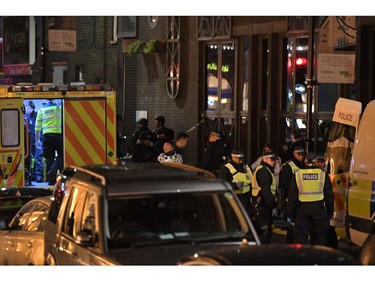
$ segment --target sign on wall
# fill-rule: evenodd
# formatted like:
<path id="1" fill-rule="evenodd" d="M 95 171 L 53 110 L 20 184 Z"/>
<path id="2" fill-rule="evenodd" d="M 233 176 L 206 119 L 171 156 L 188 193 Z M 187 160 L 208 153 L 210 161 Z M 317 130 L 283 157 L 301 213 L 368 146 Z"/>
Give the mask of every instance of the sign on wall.
<path id="1" fill-rule="evenodd" d="M 48 47 L 49 51 L 61 51 L 72 52 L 76 52 L 76 47 L 77 43 L 76 36 L 76 30 L 50 30 L 52 29 L 48 30 Z"/>
<path id="2" fill-rule="evenodd" d="M 318 54 L 317 71 L 317 75 L 318 83 L 335 83 L 352 84 L 354 83 L 355 65 L 355 54 L 339 54 L 323 53 Z"/>

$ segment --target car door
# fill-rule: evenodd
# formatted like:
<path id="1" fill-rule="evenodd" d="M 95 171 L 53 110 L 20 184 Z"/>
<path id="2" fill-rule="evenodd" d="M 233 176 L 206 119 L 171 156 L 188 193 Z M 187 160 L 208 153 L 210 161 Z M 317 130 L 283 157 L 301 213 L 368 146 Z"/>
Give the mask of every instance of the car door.
<path id="1" fill-rule="evenodd" d="M 57 264 L 70 265 L 80 265 L 101 264 L 97 260 L 97 256 L 100 252 L 100 248 L 99 244 L 101 240 L 99 237 L 100 233 L 99 228 L 98 205 L 98 195 L 94 192 L 84 187 L 76 185 L 72 189 L 72 194 L 69 201 L 67 204 L 60 236 L 57 243 L 54 248 L 56 261 Z M 91 230 L 94 236 L 95 242 L 92 246 L 84 246 L 79 244 L 78 239 L 79 232 L 85 230 Z"/>

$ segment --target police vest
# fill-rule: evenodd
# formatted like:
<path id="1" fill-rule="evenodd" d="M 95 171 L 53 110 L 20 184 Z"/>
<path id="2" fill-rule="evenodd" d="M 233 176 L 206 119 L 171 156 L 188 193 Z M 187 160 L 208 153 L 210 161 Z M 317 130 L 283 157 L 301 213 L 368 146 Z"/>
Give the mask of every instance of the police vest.
<path id="1" fill-rule="evenodd" d="M 295 173 L 295 177 L 299 193 L 299 201 L 304 202 L 313 202 L 322 200 L 324 197 L 324 192 L 323 192 L 325 177 L 325 172 L 319 168 L 312 168 L 310 169 L 300 169 Z"/>
<path id="2" fill-rule="evenodd" d="M 276 191 L 277 187 L 274 174 L 271 171 L 268 167 L 262 165 L 258 165 L 256 168 L 252 178 L 252 196 L 256 197 L 257 195 L 258 197 L 259 192 L 261 189 L 261 188 L 258 184 L 256 177 L 256 173 L 262 168 L 265 167 L 271 175 L 272 177 L 272 183 L 270 187 L 272 195 L 275 196 L 276 196 Z"/>
<path id="3" fill-rule="evenodd" d="M 51 106 L 42 107 L 38 112 L 35 128 L 36 131 L 43 131 L 43 134 L 50 133 L 61 133 L 61 111 L 59 106 L 55 105 L 49 105 Z"/>
<path id="4" fill-rule="evenodd" d="M 291 160 L 287 162 L 282 165 L 281 168 L 285 165 L 289 165 L 291 168 L 293 174 L 300 168 Z"/>
<path id="5" fill-rule="evenodd" d="M 246 193 L 250 191 L 250 186 L 252 178 L 253 177 L 252 174 L 251 170 L 247 164 L 246 166 L 246 170 L 247 172 L 245 173 L 237 171 L 231 163 L 224 164 L 226 165 L 224 166 L 227 167 L 231 173 L 233 177 L 232 183 L 239 183 L 243 182 L 244 183 L 243 187 L 237 190 L 233 190 L 238 194 L 242 194 Z"/>

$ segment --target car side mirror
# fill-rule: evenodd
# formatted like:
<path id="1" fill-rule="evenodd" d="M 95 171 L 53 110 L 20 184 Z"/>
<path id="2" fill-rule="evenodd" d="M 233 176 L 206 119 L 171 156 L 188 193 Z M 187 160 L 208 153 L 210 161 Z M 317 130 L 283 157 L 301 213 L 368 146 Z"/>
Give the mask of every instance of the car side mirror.
<path id="1" fill-rule="evenodd" d="M 93 231 L 88 229 L 84 229 L 84 230 L 79 231 L 76 236 L 76 243 L 82 246 L 92 246 L 95 244 L 94 235 Z"/>

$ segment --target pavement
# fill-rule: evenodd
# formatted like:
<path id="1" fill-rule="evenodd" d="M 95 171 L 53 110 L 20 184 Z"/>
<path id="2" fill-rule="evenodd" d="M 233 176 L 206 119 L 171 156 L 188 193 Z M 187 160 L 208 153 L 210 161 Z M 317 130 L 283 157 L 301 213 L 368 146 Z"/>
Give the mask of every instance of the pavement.
<path id="1" fill-rule="evenodd" d="M 346 236 L 345 229 L 336 229 L 336 231 L 338 239 L 338 250 L 340 250 L 351 255 L 356 258 L 359 258 L 361 249 L 361 247 L 355 245 L 348 240 Z M 286 243 L 286 230 L 287 225 L 285 220 L 281 218 L 276 218 L 274 219 L 273 230 L 273 235 L 270 243 L 275 244 Z"/>

